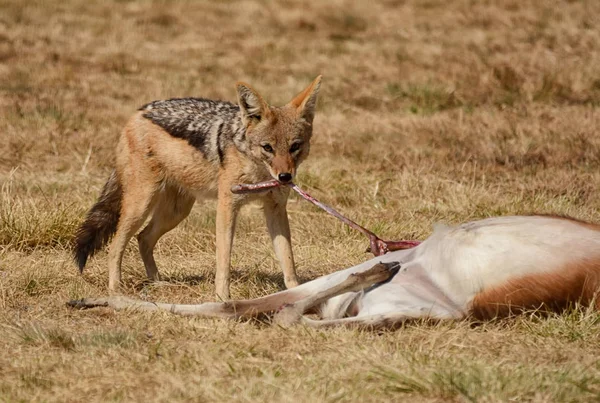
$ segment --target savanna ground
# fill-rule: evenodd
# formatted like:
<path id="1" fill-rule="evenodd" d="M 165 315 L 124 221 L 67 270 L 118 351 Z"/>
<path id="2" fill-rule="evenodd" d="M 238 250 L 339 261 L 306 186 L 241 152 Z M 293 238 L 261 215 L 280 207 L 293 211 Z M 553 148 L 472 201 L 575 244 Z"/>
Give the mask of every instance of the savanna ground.
<path id="1" fill-rule="evenodd" d="M 106 310 L 73 311 L 64 306 L 68 299 L 106 294 L 107 279 L 105 251 L 92 260 L 81 276 L 71 259 L 70 244 L 74 231 L 97 196 L 113 165 L 115 143 L 126 118 L 146 101 L 194 95 L 235 101 L 234 81 L 249 81 L 274 104 L 283 104 L 318 74 L 324 74 L 311 155 L 301 168 L 298 184 L 386 238 L 425 238 L 436 221 L 451 223 L 495 215 L 537 212 L 559 214 L 600 222 L 600 110 L 600 1 L 382 1 L 378 2 L 230 1 L 0 1 L 0 400 L 5 401 L 358 401 L 405 400 L 416 401 L 590 401 L 600 399 L 600 315 L 581 309 L 551 317 L 532 315 L 475 326 L 471 323 L 409 323 L 400 331 L 377 333 L 343 329 L 316 331 L 299 326 L 288 330 L 254 322 L 231 322 Z M 160 241 L 156 257 L 168 284 L 147 285 L 135 242 L 131 242 L 123 264 L 127 295 L 154 300 L 192 302 L 213 300 L 215 202 L 198 203 L 187 221 Z M 289 208 L 299 274 L 304 281 L 364 260 L 365 239 L 297 197 L 292 197 Z M 255 297 L 282 289 L 283 284 L 258 206 L 247 208 L 240 219 L 234 251 L 233 297 Z"/>

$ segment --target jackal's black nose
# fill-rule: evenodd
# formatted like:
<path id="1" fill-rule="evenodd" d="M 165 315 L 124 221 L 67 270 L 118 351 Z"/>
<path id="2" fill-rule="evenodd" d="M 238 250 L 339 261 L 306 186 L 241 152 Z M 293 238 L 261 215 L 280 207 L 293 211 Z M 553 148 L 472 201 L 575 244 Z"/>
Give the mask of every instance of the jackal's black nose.
<path id="1" fill-rule="evenodd" d="M 284 183 L 288 182 L 292 180 L 292 174 L 290 173 L 281 173 L 278 175 L 278 179 L 279 181 Z"/>

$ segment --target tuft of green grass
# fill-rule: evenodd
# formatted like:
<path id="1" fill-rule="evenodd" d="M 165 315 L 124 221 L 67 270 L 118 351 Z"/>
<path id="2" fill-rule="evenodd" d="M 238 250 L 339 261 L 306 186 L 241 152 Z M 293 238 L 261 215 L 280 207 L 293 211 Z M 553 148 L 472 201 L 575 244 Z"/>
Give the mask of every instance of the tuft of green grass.
<path id="1" fill-rule="evenodd" d="M 63 201 L 58 193 L 47 194 L 39 187 L 40 197 L 33 198 L 28 195 L 19 194 L 12 186 L 12 178 L 3 183 L 0 193 L 0 245 L 7 246 L 13 249 L 22 251 L 34 249 L 38 247 L 68 247 L 82 214 L 81 209 L 79 214 L 73 214 L 74 203 Z"/>

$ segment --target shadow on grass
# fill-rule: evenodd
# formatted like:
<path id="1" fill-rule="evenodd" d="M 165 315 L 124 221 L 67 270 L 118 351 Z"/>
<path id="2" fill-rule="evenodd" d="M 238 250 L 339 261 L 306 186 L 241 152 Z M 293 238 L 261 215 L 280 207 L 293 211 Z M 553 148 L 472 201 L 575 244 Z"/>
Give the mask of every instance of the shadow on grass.
<path id="1" fill-rule="evenodd" d="M 279 291 L 286 290 L 285 284 L 282 273 L 276 273 L 252 270 L 253 271 L 237 270 L 231 270 L 231 282 L 236 282 L 258 284 L 266 284 L 271 285 Z M 206 275 L 202 274 L 196 275 L 189 275 L 175 274 L 173 275 L 161 275 L 161 283 L 175 286 L 179 285 L 192 286 L 197 286 L 209 283 L 210 285 L 214 286 L 214 274 Z M 138 292 L 157 283 L 146 279 L 129 286 L 133 289 Z M 314 277 L 297 276 L 301 284 L 316 279 Z"/>

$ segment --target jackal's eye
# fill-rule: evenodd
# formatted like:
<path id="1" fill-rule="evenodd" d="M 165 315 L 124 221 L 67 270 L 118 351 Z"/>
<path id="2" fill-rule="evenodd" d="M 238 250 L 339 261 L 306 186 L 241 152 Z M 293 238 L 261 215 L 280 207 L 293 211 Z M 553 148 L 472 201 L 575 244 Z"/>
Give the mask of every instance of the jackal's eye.
<path id="1" fill-rule="evenodd" d="M 293 153 L 299 150 L 301 145 L 301 143 L 293 143 L 290 148 L 290 153 Z"/>
<path id="2" fill-rule="evenodd" d="M 261 146 L 263 147 L 263 148 L 266 152 L 270 153 L 273 153 L 273 149 L 271 145 L 269 144 L 265 144 Z"/>

